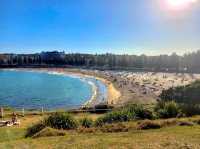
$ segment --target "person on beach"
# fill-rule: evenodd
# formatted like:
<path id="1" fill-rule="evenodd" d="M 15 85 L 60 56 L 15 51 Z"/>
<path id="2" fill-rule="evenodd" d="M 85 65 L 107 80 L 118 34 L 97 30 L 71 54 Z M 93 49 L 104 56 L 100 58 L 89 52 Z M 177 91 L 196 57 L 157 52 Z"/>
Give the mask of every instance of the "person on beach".
<path id="1" fill-rule="evenodd" d="M 12 118 L 12 123 L 14 124 L 18 122 L 17 118 L 17 114 L 14 112 L 13 111 Z"/>

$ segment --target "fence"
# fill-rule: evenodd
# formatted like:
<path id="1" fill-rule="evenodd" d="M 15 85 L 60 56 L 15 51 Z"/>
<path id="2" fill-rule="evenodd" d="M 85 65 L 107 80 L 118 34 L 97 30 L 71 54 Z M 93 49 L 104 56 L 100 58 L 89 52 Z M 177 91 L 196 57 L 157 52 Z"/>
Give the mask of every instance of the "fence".
<path id="1" fill-rule="evenodd" d="M 116 108 L 124 106 L 124 104 L 115 104 L 111 105 L 105 104 L 98 104 L 100 105 L 95 105 L 90 107 L 81 105 L 70 105 L 69 107 L 53 109 L 49 109 L 48 107 L 43 106 L 36 108 L 30 108 L 20 107 L 16 108 L 2 107 L 0 109 L 0 114 L 1 118 L 8 117 L 6 116 L 10 116 L 14 113 L 18 113 L 16 114 L 20 116 L 31 115 L 38 115 L 49 114 L 57 112 L 61 112 L 78 113 L 88 113 L 86 112 L 93 113 L 103 113 L 108 112 L 113 110 L 113 108 Z M 145 107 L 149 109 L 153 107 L 153 104 L 143 104 Z"/>

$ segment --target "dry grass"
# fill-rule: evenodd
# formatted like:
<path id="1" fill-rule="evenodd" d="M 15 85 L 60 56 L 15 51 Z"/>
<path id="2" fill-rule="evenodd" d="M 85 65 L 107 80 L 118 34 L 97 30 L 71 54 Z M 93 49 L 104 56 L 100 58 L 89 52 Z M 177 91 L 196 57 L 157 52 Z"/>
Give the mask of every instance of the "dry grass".
<path id="1" fill-rule="evenodd" d="M 39 121 L 41 121 L 44 117 L 45 116 L 37 115 L 28 115 L 30 116 L 21 117 L 20 119 L 21 125 L 20 123 L 20 128 L 26 128 L 31 125 L 38 122 Z"/>
<path id="2" fill-rule="evenodd" d="M 52 136 L 50 137 L 55 136 L 64 136 L 67 134 L 63 131 L 59 130 L 47 127 L 43 129 L 34 135 L 32 138 L 47 137 L 49 137 Z"/>

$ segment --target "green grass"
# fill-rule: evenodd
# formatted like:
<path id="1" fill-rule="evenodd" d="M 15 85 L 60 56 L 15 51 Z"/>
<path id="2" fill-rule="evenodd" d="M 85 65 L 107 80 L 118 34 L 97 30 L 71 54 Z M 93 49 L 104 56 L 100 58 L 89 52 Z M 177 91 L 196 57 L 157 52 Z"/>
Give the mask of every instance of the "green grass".
<path id="1" fill-rule="evenodd" d="M 111 148 L 116 149 L 120 148 L 124 149 L 128 148 L 132 149 L 164 149 L 162 148 L 171 149 L 200 149 L 200 125 L 195 124 L 194 126 L 186 126 L 170 125 L 169 122 L 178 121 L 196 121 L 200 119 L 199 116 L 188 118 L 161 120 L 155 120 L 155 122 L 159 123 L 167 121 L 166 126 L 159 129 L 139 130 L 135 129 L 139 122 L 144 122 L 143 120 L 120 123 L 119 124 L 123 124 L 124 129 L 128 128 L 128 132 L 117 132 L 116 129 L 118 130 L 119 126 L 117 123 L 116 126 L 113 124 L 106 126 L 105 131 L 86 131 L 80 132 L 75 130 L 71 130 L 63 131 L 67 134 L 64 136 L 41 137 L 36 139 L 30 138 L 24 138 L 25 133 L 27 127 L 41 119 L 43 117 L 37 115 L 29 116 L 20 119 L 23 125 L 19 126 L 11 127 L 4 127 L 0 128 L 0 149 L 13 149 L 11 148 L 19 149 L 23 148 L 32 149 L 43 148 L 41 149 L 63 148 L 67 148 L 82 149 L 86 148 L 90 149 L 100 149 Z M 75 115 L 76 119 L 79 119 L 86 116 L 95 119 L 100 116 L 90 114 L 82 115 Z M 111 133 L 107 133 L 107 129 L 112 129 Z"/>
<path id="2" fill-rule="evenodd" d="M 62 137 L 47 137 L 36 139 L 23 139 L 6 142 L 0 142 L 0 148 L 58 148 L 93 148 L 97 149 L 112 148 L 124 148 L 147 149 L 161 149 L 165 148 L 174 149 L 180 149 L 184 148 L 199 149 L 200 147 L 200 126 L 194 126 L 190 127 L 186 126 L 177 126 L 173 127 L 163 128 L 156 130 L 133 131 L 118 133 L 85 133 L 85 134 L 73 132 L 68 132 L 66 136 Z"/>
<path id="3" fill-rule="evenodd" d="M 26 130 L 27 129 L 21 128 L 15 128 L 9 127 L 11 128 L 6 127 L 2 127 L 1 129 L 0 127 L 0 142 L 11 141 L 18 139 L 20 139 L 24 138 L 24 137 Z"/>

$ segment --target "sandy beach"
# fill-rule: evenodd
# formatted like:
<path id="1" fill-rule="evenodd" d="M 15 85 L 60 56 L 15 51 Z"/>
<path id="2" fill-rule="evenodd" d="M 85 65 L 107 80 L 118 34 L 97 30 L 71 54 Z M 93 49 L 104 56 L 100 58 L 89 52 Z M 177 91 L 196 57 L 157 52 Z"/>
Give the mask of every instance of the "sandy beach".
<path id="1" fill-rule="evenodd" d="M 108 104 L 117 104 L 119 99 L 121 95 L 120 91 L 119 91 L 114 87 L 113 83 L 112 83 L 109 81 L 103 78 L 97 77 L 94 78 L 101 80 L 105 85 L 106 83 L 108 94 L 108 99 L 107 100 Z"/>
<path id="2" fill-rule="evenodd" d="M 200 79 L 200 74 L 184 73 L 179 73 L 157 72 L 142 72 L 120 71 L 104 71 L 94 70 L 74 69 L 73 71 L 77 71 L 82 74 L 86 75 L 95 76 L 95 78 L 102 80 L 105 84 L 107 84 L 109 94 L 108 95 L 108 103 L 110 104 L 114 104 L 115 106 L 119 106 L 123 105 L 127 103 L 139 103 L 148 104 L 155 103 L 159 97 L 163 90 L 169 89 L 171 87 L 181 86 L 189 84 L 195 81 Z"/>
<path id="3" fill-rule="evenodd" d="M 121 93 L 120 99 L 118 100 L 118 104 L 123 104 L 128 102 L 135 103 L 152 103 L 156 102 L 163 90 L 169 89 L 169 88 L 178 86 L 182 86 L 187 85 L 195 81 L 200 79 L 200 74 L 184 73 L 178 73 L 148 72 L 140 72 L 120 71 L 109 71 L 105 72 L 98 72 L 98 74 L 100 74 L 109 80 L 112 81 L 115 86 Z"/>

